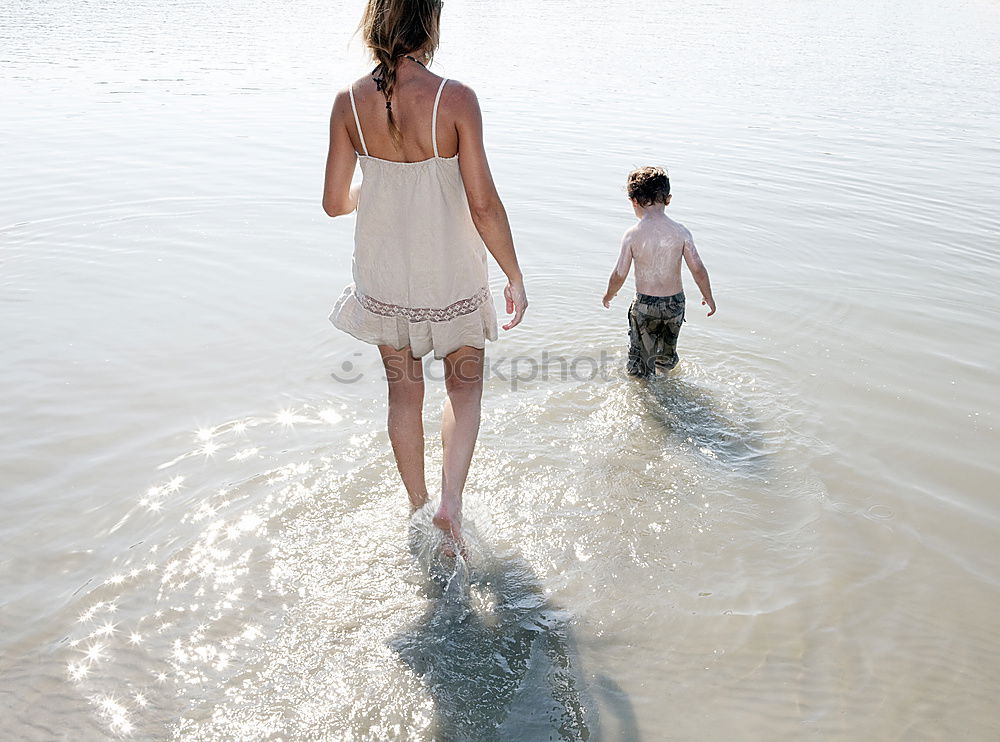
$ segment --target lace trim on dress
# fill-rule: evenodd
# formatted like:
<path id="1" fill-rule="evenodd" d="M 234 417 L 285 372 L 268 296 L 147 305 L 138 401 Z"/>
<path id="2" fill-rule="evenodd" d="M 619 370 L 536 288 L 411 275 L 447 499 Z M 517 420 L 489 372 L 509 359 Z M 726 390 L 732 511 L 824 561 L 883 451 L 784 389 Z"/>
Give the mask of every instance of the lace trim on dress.
<path id="1" fill-rule="evenodd" d="M 489 288 L 484 286 L 473 296 L 457 301 L 443 308 L 417 308 L 387 303 L 362 294 L 355 289 L 354 293 L 362 307 L 370 312 L 384 316 L 405 317 L 411 322 L 428 321 L 436 322 L 447 321 L 474 312 L 486 301 L 490 298 Z"/>

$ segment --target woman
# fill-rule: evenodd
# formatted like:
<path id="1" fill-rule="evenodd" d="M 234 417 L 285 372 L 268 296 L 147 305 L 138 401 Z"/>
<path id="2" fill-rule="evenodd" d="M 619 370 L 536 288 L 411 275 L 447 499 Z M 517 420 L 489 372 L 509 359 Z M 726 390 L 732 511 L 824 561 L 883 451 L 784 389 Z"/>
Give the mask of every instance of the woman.
<path id="1" fill-rule="evenodd" d="M 506 331 L 520 324 L 528 304 L 507 217 L 492 179 L 483 143 L 481 111 L 474 91 L 453 80 L 443 79 L 428 69 L 438 44 L 441 0 L 369 0 L 360 27 L 377 67 L 336 96 L 332 112 L 323 201 L 324 211 L 332 217 L 357 211 L 352 285 L 347 287 L 329 316 L 335 326 L 379 348 L 388 381 L 388 433 L 400 474 L 413 510 L 427 503 L 422 414 L 424 387 L 421 358 L 429 352 L 444 360 L 446 397 L 442 423 L 443 460 L 441 502 L 432 522 L 446 534 L 446 554 L 464 546 L 460 536 L 462 495 L 479 429 L 485 340 L 497 338 L 497 320 L 488 286 L 486 248 L 509 280 L 504 290 L 507 311 L 515 316 L 503 327 Z M 350 187 L 356 163 L 360 158 L 363 180 L 360 187 Z"/>

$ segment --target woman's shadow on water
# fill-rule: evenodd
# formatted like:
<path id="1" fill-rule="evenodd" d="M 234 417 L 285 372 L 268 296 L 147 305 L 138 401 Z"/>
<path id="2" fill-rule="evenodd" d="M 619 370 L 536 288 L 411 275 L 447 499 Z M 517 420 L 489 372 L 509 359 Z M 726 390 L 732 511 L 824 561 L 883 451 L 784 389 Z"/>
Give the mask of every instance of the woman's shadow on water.
<path id="1" fill-rule="evenodd" d="M 521 558 L 485 553 L 470 521 L 465 525 L 471 553 L 470 560 L 440 558 L 435 528 L 414 516 L 409 529 L 409 549 L 426 570 L 427 611 L 415 624 L 393 637 L 388 643 L 422 680 L 435 706 L 430 738 L 438 742 L 510 742 L 603 740 L 596 701 L 617 730 L 612 739 L 625 741 L 640 740 L 635 716 L 627 696 L 612 680 L 600 676 L 587 684 L 569 624 L 570 614 L 546 598 L 543 587 L 529 565 Z"/>

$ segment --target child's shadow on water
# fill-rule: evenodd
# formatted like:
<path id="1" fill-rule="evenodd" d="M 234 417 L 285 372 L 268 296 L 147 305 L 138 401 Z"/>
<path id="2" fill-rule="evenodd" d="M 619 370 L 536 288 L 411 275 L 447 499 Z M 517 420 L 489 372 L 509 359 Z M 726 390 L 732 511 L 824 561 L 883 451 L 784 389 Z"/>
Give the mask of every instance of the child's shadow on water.
<path id="1" fill-rule="evenodd" d="M 620 728 L 615 740 L 639 740 L 629 698 L 611 680 L 601 677 L 588 691 L 569 624 L 570 613 L 549 601 L 531 567 L 521 558 L 483 553 L 470 522 L 466 523 L 471 554 L 469 562 L 433 556 L 437 540 L 420 522 L 410 522 L 410 550 L 427 569 L 427 610 L 419 621 L 389 641 L 402 660 L 422 679 L 433 702 L 435 715 L 429 738 L 439 742 L 508 742 L 601 740 L 598 718 L 589 693 L 596 692 Z"/>
<path id="2" fill-rule="evenodd" d="M 652 378 L 645 382 L 645 387 L 654 404 L 648 405 L 649 411 L 670 439 L 677 443 L 691 448 L 702 457 L 747 473 L 762 474 L 768 467 L 769 448 L 762 432 L 756 427 L 753 410 L 732 400 L 722 400 L 705 389 L 671 374 Z"/>

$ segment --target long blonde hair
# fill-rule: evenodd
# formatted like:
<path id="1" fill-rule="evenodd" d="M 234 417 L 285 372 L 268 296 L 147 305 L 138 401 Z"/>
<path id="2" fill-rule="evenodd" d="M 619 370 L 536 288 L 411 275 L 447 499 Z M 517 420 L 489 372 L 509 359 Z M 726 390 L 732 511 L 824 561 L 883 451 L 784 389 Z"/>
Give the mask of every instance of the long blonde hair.
<path id="1" fill-rule="evenodd" d="M 427 61 L 430 62 L 439 43 L 439 23 L 442 0 L 368 0 L 359 28 L 377 66 L 373 72 L 378 87 L 385 97 L 389 132 L 394 143 L 398 145 L 401 141 L 401 135 L 391 107 L 399 59 L 404 55 L 422 49 L 428 54 Z"/>

